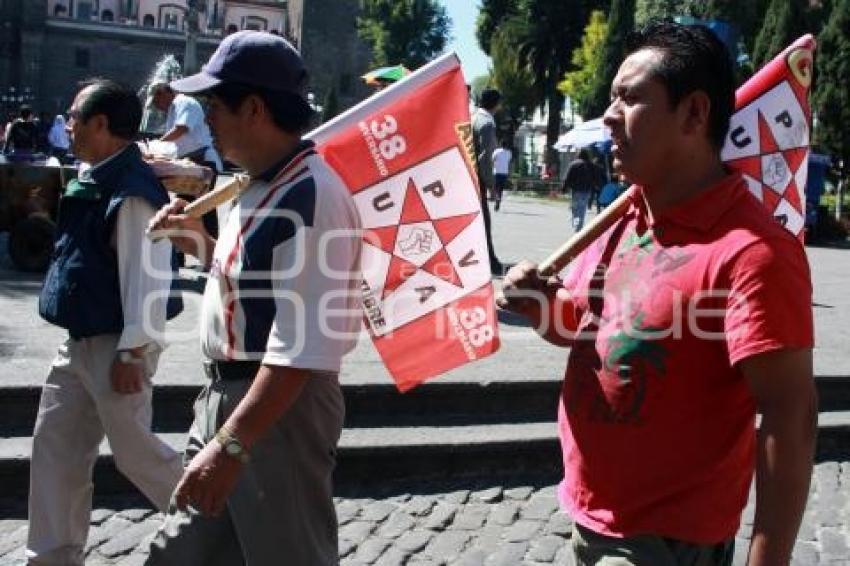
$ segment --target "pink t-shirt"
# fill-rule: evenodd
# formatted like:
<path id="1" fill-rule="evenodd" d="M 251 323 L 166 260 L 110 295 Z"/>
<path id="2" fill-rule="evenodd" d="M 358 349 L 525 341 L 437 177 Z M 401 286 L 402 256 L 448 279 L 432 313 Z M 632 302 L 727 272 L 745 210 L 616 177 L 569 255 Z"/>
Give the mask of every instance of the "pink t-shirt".
<path id="1" fill-rule="evenodd" d="M 731 174 L 720 183 L 648 222 L 640 187 L 632 187 L 633 206 L 621 221 L 580 256 L 564 284 L 572 293 L 579 333 L 570 354 L 561 396 L 559 423 L 565 473 L 560 489 L 561 502 L 578 523 L 598 533 L 617 537 L 651 533 L 696 543 L 716 543 L 735 536 L 755 466 L 755 403 L 736 363 L 750 356 L 779 349 L 810 348 L 813 344 L 810 273 L 804 251 L 798 241 L 768 215 L 738 174 Z"/>

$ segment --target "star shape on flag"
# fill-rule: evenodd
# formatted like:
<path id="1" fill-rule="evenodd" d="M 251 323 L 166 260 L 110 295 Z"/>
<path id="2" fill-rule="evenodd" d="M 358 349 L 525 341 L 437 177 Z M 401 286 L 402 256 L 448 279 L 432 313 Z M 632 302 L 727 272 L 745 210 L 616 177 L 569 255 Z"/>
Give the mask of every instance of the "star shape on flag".
<path id="1" fill-rule="evenodd" d="M 432 218 L 425 206 L 417 187 L 412 178 L 408 181 L 398 224 L 369 228 L 364 233 L 364 241 L 390 255 L 391 257 L 383 287 L 382 300 L 419 272 L 425 272 L 458 287 L 463 288 L 459 275 L 447 251 L 446 247 L 476 219 L 478 212 L 440 218 Z"/>
<path id="2" fill-rule="evenodd" d="M 796 180 L 797 172 L 805 161 L 809 150 L 807 146 L 784 149 L 780 148 L 763 113 L 759 110 L 758 117 L 759 139 L 759 152 L 751 156 L 731 160 L 727 163 L 752 179 L 756 184 L 755 188 L 751 187 L 770 212 L 774 214 L 784 198 L 798 213 L 802 214 L 803 208 Z"/>

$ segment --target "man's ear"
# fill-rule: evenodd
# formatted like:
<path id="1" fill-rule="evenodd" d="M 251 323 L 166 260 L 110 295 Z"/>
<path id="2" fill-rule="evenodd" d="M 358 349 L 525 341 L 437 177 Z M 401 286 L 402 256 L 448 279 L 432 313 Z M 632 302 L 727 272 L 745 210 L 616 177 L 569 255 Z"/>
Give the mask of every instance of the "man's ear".
<path id="1" fill-rule="evenodd" d="M 96 132 L 103 132 L 108 133 L 108 118 L 103 114 L 96 114 L 88 119 L 88 123 L 90 123 Z"/>
<path id="2" fill-rule="evenodd" d="M 708 135 L 711 107 L 711 102 L 707 94 L 701 90 L 697 90 L 683 97 L 679 105 L 683 120 L 683 133 L 690 135 L 701 134 Z"/>
<path id="3" fill-rule="evenodd" d="M 266 107 L 261 97 L 255 94 L 251 94 L 245 99 L 244 106 L 245 110 L 253 120 L 259 120 L 266 112 Z"/>

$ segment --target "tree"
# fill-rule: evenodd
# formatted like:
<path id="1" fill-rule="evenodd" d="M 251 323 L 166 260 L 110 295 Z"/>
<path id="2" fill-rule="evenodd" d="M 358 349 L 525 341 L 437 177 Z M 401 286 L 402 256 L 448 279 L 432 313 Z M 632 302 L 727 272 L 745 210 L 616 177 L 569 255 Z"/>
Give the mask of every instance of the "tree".
<path id="1" fill-rule="evenodd" d="M 510 18 L 520 13 L 519 0 L 482 0 L 476 23 L 476 37 L 480 47 L 487 54 L 492 56 L 491 49 L 491 42 L 493 36 L 499 28 L 500 24 Z"/>
<path id="2" fill-rule="evenodd" d="M 704 20 L 718 20 L 733 23 L 739 26 L 743 23 L 743 19 L 748 18 L 755 13 L 758 2 L 753 1 L 743 2 L 739 0 L 682 0 L 678 7 L 682 15 L 690 16 Z"/>
<path id="3" fill-rule="evenodd" d="M 529 70 L 533 78 L 533 85 L 540 103 L 546 102 L 548 110 L 546 163 L 549 168 L 556 172 L 558 167 L 558 158 L 553 146 L 560 135 L 561 113 L 565 97 L 557 87 L 565 72 L 570 69 L 572 52 L 580 42 L 583 30 L 582 22 L 587 21 L 584 3 L 574 0 L 524 0 L 520 5 L 526 18 L 525 31 L 517 46 L 519 64 Z"/>
<path id="4" fill-rule="evenodd" d="M 580 111 L 584 117 L 591 117 L 600 116 L 608 106 L 610 95 L 611 84 L 625 56 L 626 50 L 626 37 L 635 27 L 635 0 L 613 0 L 608 18 L 606 38 L 602 50 L 600 66 L 594 80 L 585 105 Z"/>
<path id="5" fill-rule="evenodd" d="M 336 87 L 331 87 L 325 98 L 322 110 L 322 123 L 327 122 L 339 114 L 339 101 Z"/>
<path id="6" fill-rule="evenodd" d="M 361 16 L 357 18 L 358 34 L 372 47 L 373 63 L 377 66 L 403 64 L 409 68 L 414 69 L 429 61 L 444 49 L 448 39 L 451 22 L 444 7 L 435 0 L 362 0 Z"/>
<path id="7" fill-rule="evenodd" d="M 802 8 L 797 0 L 771 0 L 764 18 L 762 27 L 756 38 L 752 58 L 754 69 L 759 69 L 781 52 L 796 39 L 805 33 L 805 20 Z"/>
<path id="8" fill-rule="evenodd" d="M 516 131 L 523 120 L 528 119 L 536 106 L 538 98 L 533 86 L 533 78 L 527 68 L 519 64 L 515 42 L 515 38 L 523 35 L 526 21 L 516 15 L 502 23 L 492 39 L 491 54 L 493 63 L 490 74 L 491 84 L 497 88 L 502 95 L 502 115 L 507 118 L 505 137 L 512 141 Z"/>
<path id="9" fill-rule="evenodd" d="M 573 51 L 572 62 L 575 70 L 566 73 L 563 80 L 558 86 L 561 92 L 568 96 L 577 104 L 580 114 L 586 118 L 596 114 L 598 106 L 592 98 L 597 95 L 595 87 L 603 62 L 603 48 L 605 44 L 607 35 L 607 23 L 603 11 L 596 10 L 591 13 L 590 19 L 584 31 L 581 45 Z"/>
<path id="10" fill-rule="evenodd" d="M 637 0 L 635 6 L 635 14 L 634 18 L 637 26 L 644 26 L 649 20 L 656 19 L 669 19 L 681 15 L 685 15 L 683 3 L 684 4 L 683 0 Z"/>
<path id="11" fill-rule="evenodd" d="M 850 129 L 846 128 L 850 121 L 850 94 L 844 82 L 850 74 L 850 0 L 837 0 L 826 26 L 817 38 L 818 48 L 816 59 L 817 81 L 813 96 L 813 106 L 818 118 L 818 127 L 815 133 L 815 142 L 823 146 L 826 151 L 843 160 L 845 164 L 850 164 Z"/>

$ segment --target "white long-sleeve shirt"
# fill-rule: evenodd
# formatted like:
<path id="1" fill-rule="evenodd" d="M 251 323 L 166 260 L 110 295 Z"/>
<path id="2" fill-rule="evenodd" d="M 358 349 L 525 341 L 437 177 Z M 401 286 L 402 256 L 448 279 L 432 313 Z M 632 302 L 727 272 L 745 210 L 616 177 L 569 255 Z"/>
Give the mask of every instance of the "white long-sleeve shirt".
<path id="1" fill-rule="evenodd" d="M 123 312 L 124 326 L 117 349 L 130 349 L 155 342 L 161 347 L 165 346 L 164 335 L 166 316 L 166 303 L 173 277 L 171 266 L 172 245 L 166 237 L 155 243 L 145 236 L 145 231 L 151 218 L 156 212 L 153 206 L 141 197 L 131 197 L 124 200 L 119 210 L 113 240 L 118 260 L 118 272 Z"/>

